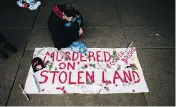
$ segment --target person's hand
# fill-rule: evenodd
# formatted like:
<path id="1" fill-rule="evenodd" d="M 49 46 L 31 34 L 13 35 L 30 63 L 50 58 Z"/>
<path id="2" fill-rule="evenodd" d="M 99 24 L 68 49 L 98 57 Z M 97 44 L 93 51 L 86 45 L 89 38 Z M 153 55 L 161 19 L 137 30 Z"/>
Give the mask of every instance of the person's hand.
<path id="1" fill-rule="evenodd" d="M 79 35 L 82 35 L 83 33 L 83 29 L 81 27 L 79 30 Z"/>

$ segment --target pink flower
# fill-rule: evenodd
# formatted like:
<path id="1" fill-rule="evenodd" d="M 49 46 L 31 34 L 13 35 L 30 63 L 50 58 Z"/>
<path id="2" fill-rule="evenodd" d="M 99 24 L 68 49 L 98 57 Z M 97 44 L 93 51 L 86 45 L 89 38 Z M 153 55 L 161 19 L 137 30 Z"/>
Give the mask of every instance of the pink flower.
<path id="1" fill-rule="evenodd" d="M 67 94 L 68 93 L 64 90 L 63 89 L 63 94 Z"/>
<path id="2" fill-rule="evenodd" d="M 130 64 L 131 67 L 135 65 L 134 64 Z"/>
<path id="3" fill-rule="evenodd" d="M 78 64 L 80 64 L 79 60 L 77 63 Z"/>
<path id="4" fill-rule="evenodd" d="M 109 79 L 108 83 L 111 84 L 111 81 Z"/>
<path id="5" fill-rule="evenodd" d="M 88 68 L 88 65 L 85 64 L 84 67 L 87 68 Z"/>

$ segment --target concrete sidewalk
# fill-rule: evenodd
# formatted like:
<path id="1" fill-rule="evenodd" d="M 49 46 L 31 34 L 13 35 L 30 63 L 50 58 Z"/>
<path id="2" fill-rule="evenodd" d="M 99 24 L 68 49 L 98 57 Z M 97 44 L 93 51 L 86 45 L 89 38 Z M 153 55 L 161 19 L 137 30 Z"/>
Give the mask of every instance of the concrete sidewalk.
<path id="1" fill-rule="evenodd" d="M 49 106 L 47 105 L 56 106 L 62 105 L 65 106 L 77 105 L 92 106 L 109 106 L 120 106 L 124 105 L 135 106 L 139 105 L 142 106 L 150 106 L 175 105 L 175 43 L 174 20 L 175 11 L 174 9 L 175 5 L 174 0 L 162 0 L 158 1 L 150 0 L 43 0 L 41 7 L 37 10 L 31 11 L 18 7 L 15 1 L 13 2 L 4 1 L 0 5 L 0 30 L 10 43 L 11 43 L 20 50 L 15 54 L 8 53 L 10 58 L 4 61 L 0 59 L 0 105 L 19 106 Z M 20 83 L 24 85 L 27 77 L 32 57 L 35 47 L 53 46 L 47 26 L 47 21 L 53 5 L 60 3 L 69 3 L 67 2 L 75 3 L 78 9 L 83 13 L 85 24 L 85 34 L 82 40 L 85 40 L 89 48 L 113 48 L 117 47 L 126 48 L 131 42 L 135 42 L 133 46 L 137 47 L 137 51 L 139 60 L 150 92 L 149 93 L 131 94 L 121 94 L 99 95 L 30 95 L 31 100 L 29 102 L 22 93 L 18 85 Z"/>

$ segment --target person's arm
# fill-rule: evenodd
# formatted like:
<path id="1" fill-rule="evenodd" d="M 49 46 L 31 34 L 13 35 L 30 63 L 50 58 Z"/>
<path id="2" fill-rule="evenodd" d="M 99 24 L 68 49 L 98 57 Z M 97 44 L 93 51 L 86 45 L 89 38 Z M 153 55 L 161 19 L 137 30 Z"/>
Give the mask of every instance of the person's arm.
<path id="1" fill-rule="evenodd" d="M 80 26 L 78 27 L 80 27 L 79 31 L 79 35 L 83 35 L 83 17 L 81 13 L 77 10 L 76 9 L 76 14 L 80 17 L 81 21 Z"/>
<path id="2" fill-rule="evenodd" d="M 82 29 L 83 25 L 83 17 L 81 13 L 77 10 L 76 9 L 76 13 L 79 17 L 80 15 L 81 22 L 80 26 Z"/>

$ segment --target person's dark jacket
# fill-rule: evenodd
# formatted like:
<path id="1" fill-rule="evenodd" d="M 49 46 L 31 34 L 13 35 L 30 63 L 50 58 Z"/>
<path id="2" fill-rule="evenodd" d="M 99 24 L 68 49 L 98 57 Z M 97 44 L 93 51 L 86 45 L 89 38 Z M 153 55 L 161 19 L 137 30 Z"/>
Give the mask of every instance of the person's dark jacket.
<path id="1" fill-rule="evenodd" d="M 54 7 L 49 17 L 48 23 L 48 27 L 51 33 L 54 44 L 56 48 L 60 50 L 60 48 L 68 47 L 70 44 L 78 39 L 79 39 L 80 35 L 79 37 L 79 28 L 83 26 L 83 19 L 81 13 L 77 10 L 74 11 L 77 16 L 80 16 L 81 22 L 81 24 L 80 24 L 76 21 L 72 23 L 70 27 L 67 27 L 64 25 L 70 21 L 63 20 L 62 17 L 63 16 L 62 13 L 64 10 L 63 11 L 64 5 L 58 5 Z"/>

